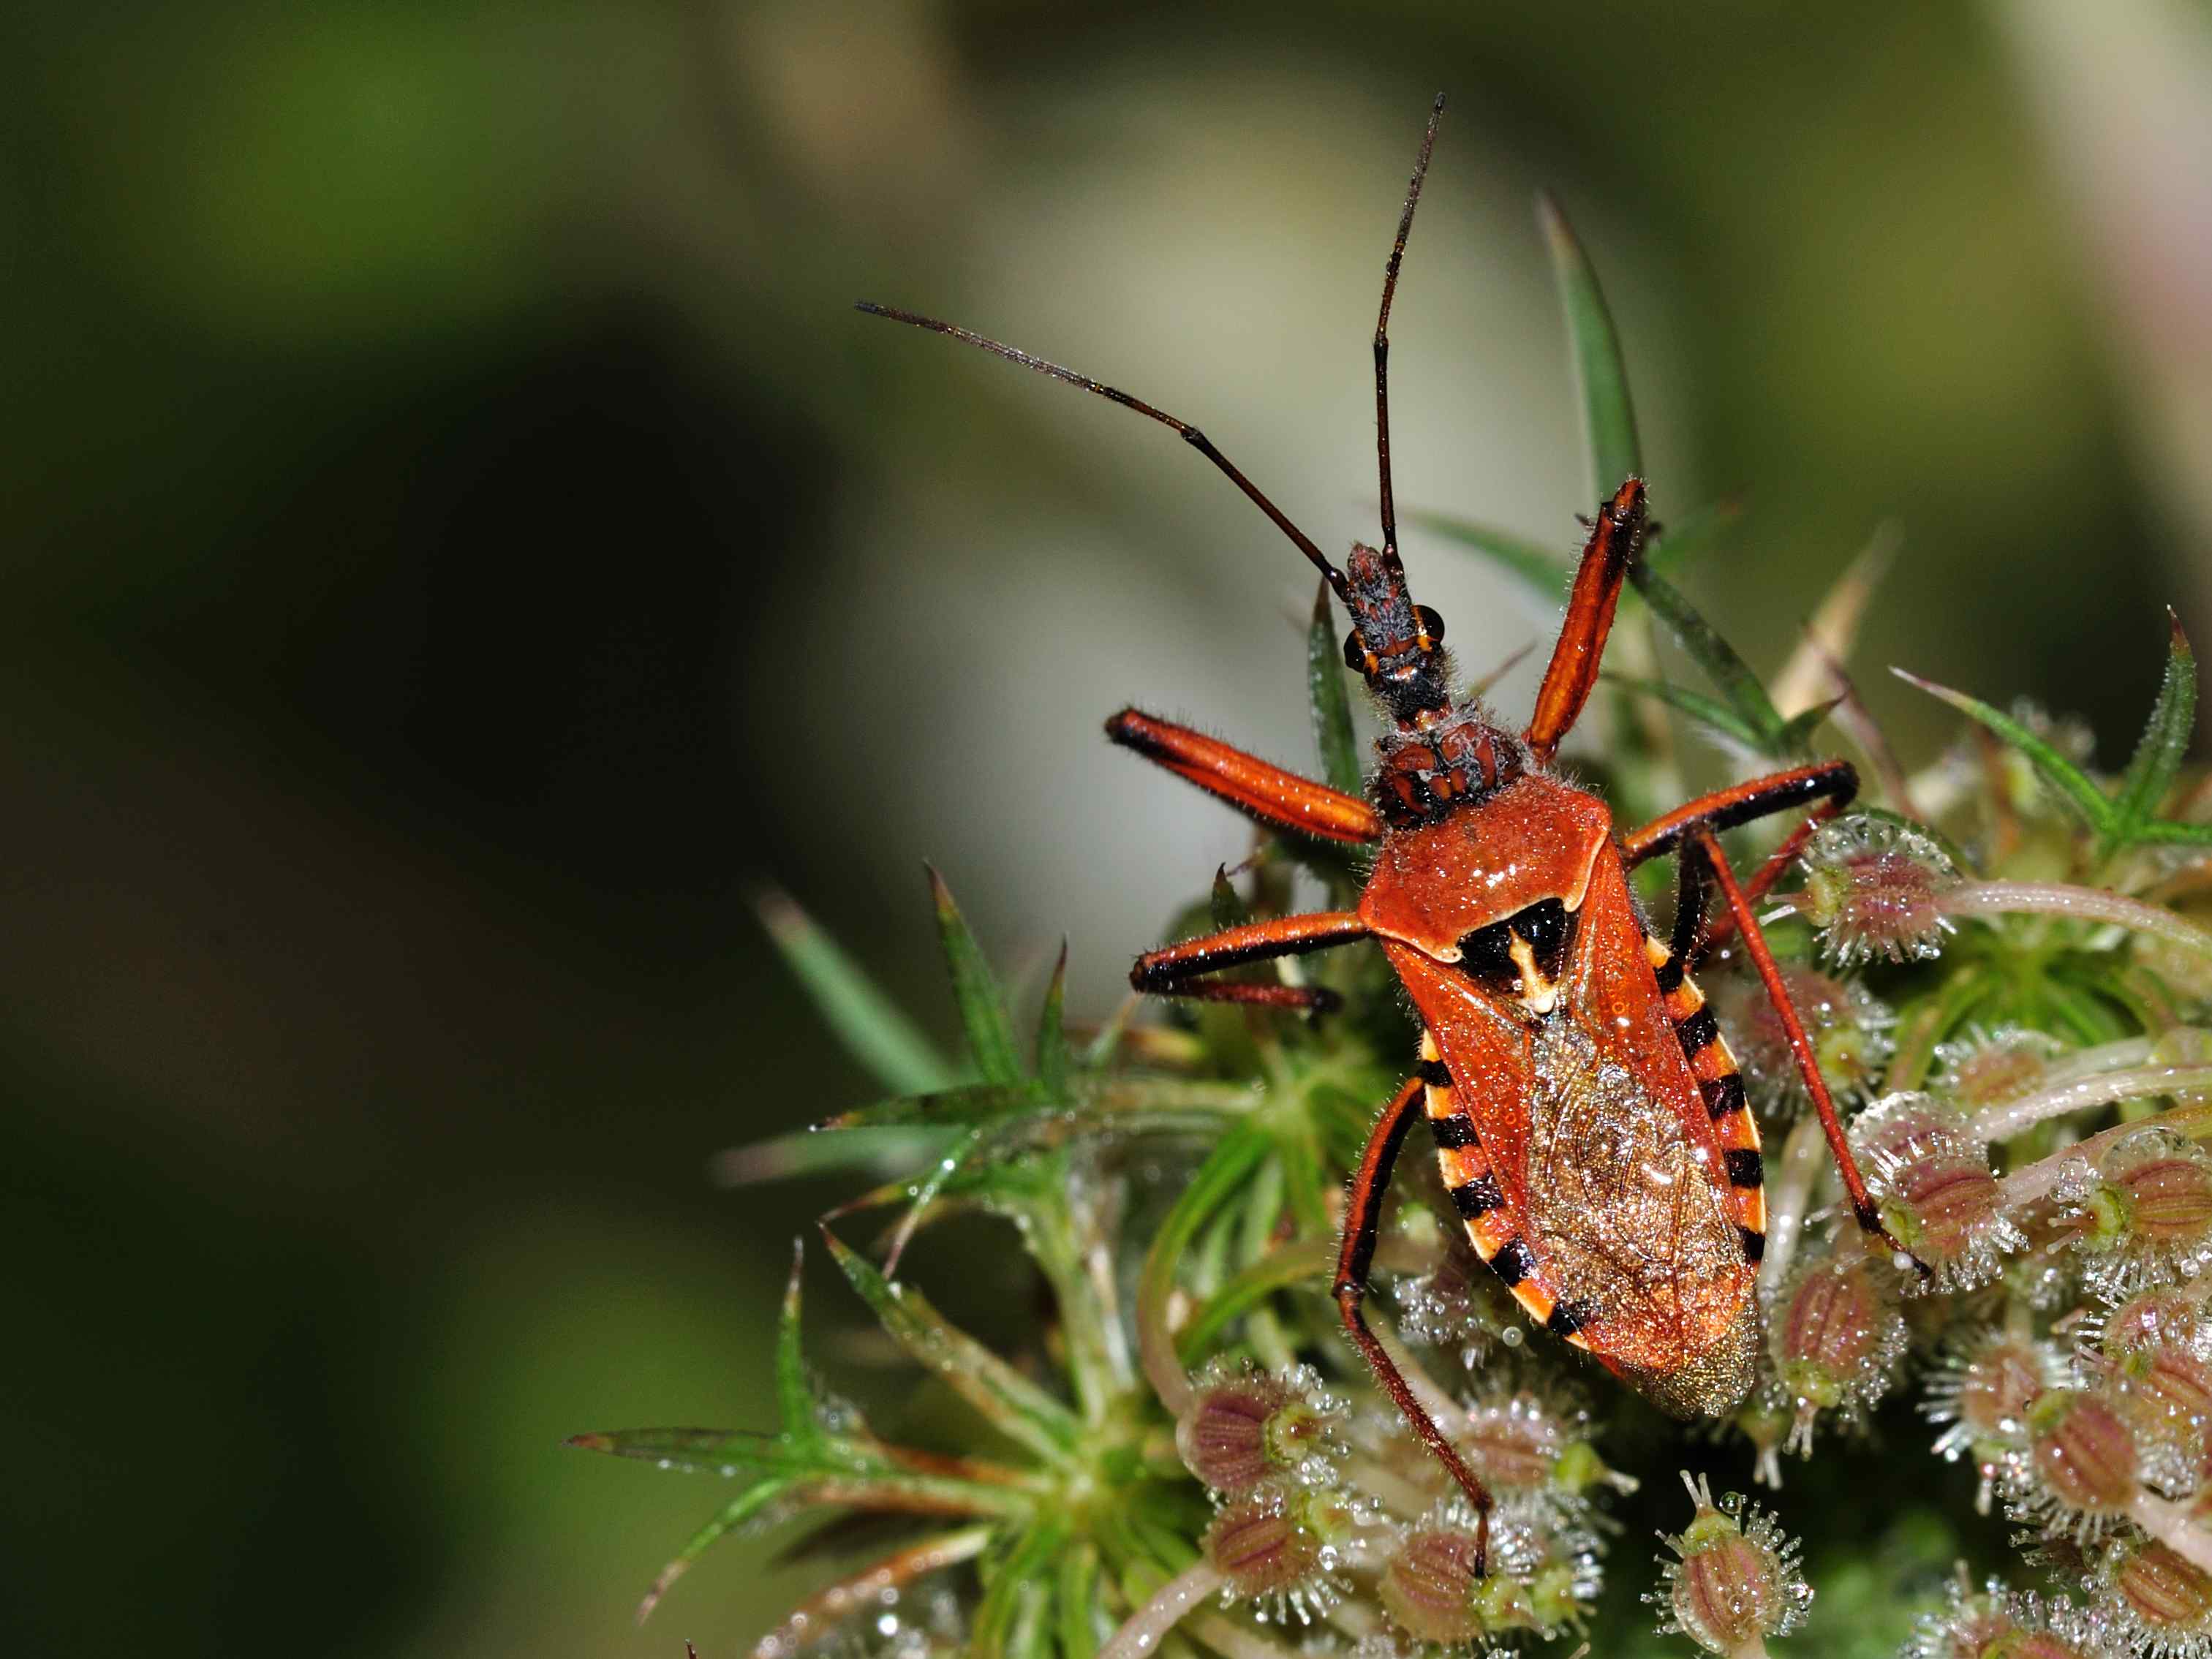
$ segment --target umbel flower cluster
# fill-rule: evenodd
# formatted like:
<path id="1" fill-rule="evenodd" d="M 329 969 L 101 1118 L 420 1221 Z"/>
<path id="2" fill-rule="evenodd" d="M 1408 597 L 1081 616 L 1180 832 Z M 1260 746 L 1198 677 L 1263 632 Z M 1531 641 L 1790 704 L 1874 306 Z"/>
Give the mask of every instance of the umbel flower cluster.
<path id="1" fill-rule="evenodd" d="M 721 1481 L 718 1507 L 653 1584 L 645 1613 L 702 1557 L 750 1577 L 773 1561 L 808 1563 L 822 1583 L 768 1632 L 717 1632 L 707 1650 L 988 1659 L 1289 1659 L 1292 1654 L 1384 1659 L 1556 1643 L 1599 1652 L 1900 1652 L 1924 1659 L 2212 1659 L 2212 782 L 2185 762 L 2195 719 L 2195 664 L 2177 624 L 2144 736 L 2118 769 L 2100 769 L 2072 723 L 1920 682 L 1964 716 L 1954 746 L 1907 772 L 1863 708 L 1842 664 L 1884 550 L 1856 562 L 1797 658 L 1762 683 L 1673 585 L 1729 515 L 1707 512 L 1655 536 L 1616 634 L 1612 728 L 1585 775 L 1629 822 L 1714 782 L 1824 753 L 1853 753 L 1868 785 L 1857 807 L 1820 827 L 1767 904 L 1768 934 L 1886 1227 L 1928 1271 L 1870 1252 L 1850 1213 L 1778 1020 L 1729 940 L 1698 966 L 1766 1135 L 1769 1205 L 1758 1384 L 1725 1422 L 1673 1425 L 1525 1316 L 1472 1250 L 1419 1158 L 1404 1159 L 1376 1255 L 1375 1323 L 1418 1396 L 1496 1498 L 1485 1561 L 1468 1505 L 1343 1339 L 1331 1287 L 1348 1170 L 1414 1055 L 1415 1027 L 1371 946 L 1241 970 L 1329 986 L 1343 1010 L 1317 1022 L 1250 1006 L 1126 1005 L 1071 1030 L 1061 955 L 1026 1039 L 943 880 L 930 883 L 965 1050 L 945 1054 L 787 900 L 764 907 L 769 933 L 832 1030 L 884 1093 L 802 1133 L 726 1155 L 725 1180 L 862 1176 L 816 1243 L 869 1312 L 910 1372 L 874 1420 L 820 1384 L 804 1354 L 798 1263 L 775 1339 L 775 1423 L 581 1434 L 573 1443 Z M 1360 878 L 1336 848 L 1266 837 L 1163 936 L 1291 913 L 1301 884 L 1347 903 Z M 1562 264 L 1601 470 L 1640 471 L 1603 307 L 1571 246 Z M 984 1337 L 955 1325 L 902 1271 L 910 1243 L 955 1217 L 944 1237 L 1005 1242 L 968 1267 L 1023 1310 Z M 1307 682 L 1325 773 L 1358 787 L 1348 686 L 1325 602 L 1308 638 Z M 1428 521 L 1557 598 L 1564 564 L 1482 526 Z M 1671 898 L 1661 868 L 1641 899 L 1662 921 Z M 1735 832 L 1753 860 L 1786 826 Z M 1678 651 L 1711 690 L 1661 675 Z"/>

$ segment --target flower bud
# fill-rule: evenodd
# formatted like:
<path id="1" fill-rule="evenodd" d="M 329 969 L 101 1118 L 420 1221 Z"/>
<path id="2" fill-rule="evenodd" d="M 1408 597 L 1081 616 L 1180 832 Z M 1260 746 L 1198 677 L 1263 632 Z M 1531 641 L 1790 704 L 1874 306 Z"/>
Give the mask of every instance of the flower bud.
<path id="1" fill-rule="evenodd" d="M 1802 964 L 1782 963 L 1778 968 L 1785 989 L 1809 1040 L 1824 1079 L 1838 1097 L 1863 1094 L 1875 1085 L 1894 1047 L 1889 1033 L 1895 1018 L 1892 1011 L 1855 981 L 1843 981 Z M 1750 973 L 1736 972 L 1717 981 L 1713 994 L 1716 1010 L 1763 1113 L 1800 1110 L 1809 1103 L 1785 1029 L 1762 981 Z"/>
<path id="2" fill-rule="evenodd" d="M 2208 1337 L 2202 1305 L 2191 1297 L 2167 1289 L 2148 1291 L 2125 1300 L 2094 1322 L 2093 1334 L 2106 1361 L 2122 1364 L 2149 1350 L 2170 1345 L 2197 1352 Z"/>
<path id="3" fill-rule="evenodd" d="M 2022 1498 L 2021 1509 L 2050 1524 L 2061 1535 L 2086 1538 L 2108 1519 L 2124 1514 L 2133 1504 L 2138 1490 L 2139 1454 L 2134 1432 L 2124 1416 L 2107 1400 L 2075 1389 L 2052 1389 L 2039 1399 L 2028 1413 L 2028 1468 L 2037 1486 Z"/>
<path id="4" fill-rule="evenodd" d="M 1772 1519 L 1735 1493 L 1716 1504 L 1703 1480 L 1694 1481 L 1683 1475 L 1697 1510 L 1683 1534 L 1663 1539 L 1679 1559 L 1662 1566 L 1663 1595 L 1645 1598 L 1662 1604 L 1662 1634 L 1680 1633 L 1723 1659 L 1749 1659 L 1764 1653 L 1766 1638 L 1786 1633 L 1802 1621 L 1814 1594 L 1798 1568 L 1798 1545 L 1785 1536 Z"/>
<path id="5" fill-rule="evenodd" d="M 1279 1476 L 1310 1483 L 1328 1480 L 1342 1449 L 1334 1433 L 1334 1422 L 1344 1413 L 1342 1406 L 1322 1390 L 1318 1376 L 1305 1366 L 1280 1376 L 1217 1361 L 1197 1378 L 1194 1392 L 1176 1425 L 1176 1446 L 1187 1468 L 1218 1496 L 1237 1496 Z"/>
<path id="6" fill-rule="evenodd" d="M 2107 1296 L 2119 1297 L 2179 1279 L 2193 1279 L 2212 1262 L 2212 1158 L 2196 1144 L 2152 1121 L 2106 1146 L 2096 1159 L 2094 1173 L 2069 1181 L 2058 1189 L 2061 1200 L 2069 1206 L 2075 1244 L 2087 1259 L 2087 1272 L 2093 1285 Z"/>
<path id="7" fill-rule="evenodd" d="M 2203 1653 L 2212 1636 L 2212 1576 L 2162 1542 L 2136 1539 L 2116 1547 L 2101 1565 L 2100 1607 L 2117 1616 L 2118 1621 L 2136 1639 L 2130 1644 L 2140 1650 L 2171 1656 Z"/>
<path id="8" fill-rule="evenodd" d="M 1958 880 L 1954 867 L 1936 842 L 1925 835 L 1893 821 L 1856 815 L 1826 823 L 1808 842 L 1803 855 L 1805 884 L 1798 907 L 1821 932 L 1823 947 L 1831 960 L 1844 965 L 1875 958 L 1891 961 L 1931 958 L 1940 954 L 1938 939 L 1954 928 L 1937 907 L 1938 895 Z"/>
<path id="9" fill-rule="evenodd" d="M 2063 1052 L 2063 1045 L 2046 1033 L 2008 1025 L 1997 1030 L 1937 1044 L 1938 1091 L 1969 1115 L 2032 1093 L 2049 1073 L 2052 1060 Z"/>
<path id="10" fill-rule="evenodd" d="M 1463 1646 L 1494 1632 L 1533 1625 L 1534 1613 L 1526 1587 L 1504 1575 L 1486 1576 L 1477 1573 L 1477 1535 L 1471 1528 L 1427 1524 L 1408 1532 L 1384 1569 L 1376 1591 L 1384 1608 L 1396 1626 L 1417 1640 L 1443 1646 Z"/>
<path id="11" fill-rule="evenodd" d="M 2062 1597 L 2053 1604 L 2037 1595 L 2012 1593 L 1993 1578 L 1978 1592 L 1967 1586 L 1960 1568 L 1960 1579 L 1953 1585 L 1948 1605 L 1942 1612 L 1922 1618 L 1899 1659 L 2109 1659 L 2106 1648 L 2089 1622 Z"/>
<path id="12" fill-rule="evenodd" d="M 1536 1394 L 1524 1390 L 1468 1409 L 1464 1427 L 1454 1433 L 1454 1441 L 1478 1476 L 1504 1502 L 1528 1498 L 1549 1504 L 1566 1517 L 1581 1513 L 1589 1487 L 1602 1483 L 1632 1490 L 1636 1483 L 1608 1468 L 1590 1443 L 1591 1430 L 1587 1412 L 1549 1402 Z"/>
<path id="13" fill-rule="evenodd" d="M 1933 1421 L 1949 1425 L 1935 1442 L 1935 1449 L 1948 1461 L 1971 1453 L 1982 1478 L 1976 1504 L 1977 1512 L 1988 1514 L 1995 1486 L 2007 1462 L 2026 1445 L 2028 1413 L 2037 1401 L 2061 1380 L 2062 1361 L 2050 1347 L 2022 1335 L 2000 1331 L 1972 1335 L 1947 1344 L 1940 1369 L 1931 1376 L 1923 1409 Z"/>
<path id="14" fill-rule="evenodd" d="M 1218 1511 L 1203 1540 L 1206 1558 L 1224 1580 L 1224 1594 L 1237 1600 L 1259 1600 L 1310 1620 L 1312 1611 L 1333 1605 L 1343 1593 L 1334 1576 L 1341 1548 L 1358 1523 L 1351 1501 L 1335 1490 L 1269 1484 L 1226 1504 Z"/>
<path id="15" fill-rule="evenodd" d="M 1854 1253 L 1811 1261 L 1795 1273 L 1777 1300 L 1771 1327 L 1772 1355 L 1780 1387 L 1796 1416 L 1790 1449 L 1808 1450 L 1813 1419 L 1824 1408 L 1855 1419 L 1885 1391 L 1905 1345 L 1905 1322 L 1875 1281 L 1872 1263 Z"/>
<path id="16" fill-rule="evenodd" d="M 2002 1256 L 2022 1246 L 2025 1238 L 2004 1214 L 1999 1185 L 1990 1167 L 1986 1146 L 1971 1133 L 1965 1117 L 1955 1107 L 1923 1094 L 1903 1093 L 1888 1095 L 1869 1108 L 1851 1126 L 1850 1138 L 1886 1226 L 1910 1250 L 1936 1270 L 1943 1289 L 1972 1289 L 1996 1276 Z"/>

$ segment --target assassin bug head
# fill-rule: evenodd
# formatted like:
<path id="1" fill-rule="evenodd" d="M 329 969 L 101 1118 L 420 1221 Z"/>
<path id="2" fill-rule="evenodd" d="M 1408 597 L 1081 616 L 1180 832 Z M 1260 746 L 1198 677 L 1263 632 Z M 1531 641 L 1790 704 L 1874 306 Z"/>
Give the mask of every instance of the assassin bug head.
<path id="1" fill-rule="evenodd" d="M 1346 665 L 1364 676 L 1375 696 L 1401 726 L 1415 726 L 1444 714 L 1452 704 L 1449 659 L 1440 648 L 1445 625 L 1437 611 L 1410 601 L 1401 564 L 1383 550 L 1356 543 L 1348 559 L 1340 594 L 1354 623 L 1343 645 Z"/>

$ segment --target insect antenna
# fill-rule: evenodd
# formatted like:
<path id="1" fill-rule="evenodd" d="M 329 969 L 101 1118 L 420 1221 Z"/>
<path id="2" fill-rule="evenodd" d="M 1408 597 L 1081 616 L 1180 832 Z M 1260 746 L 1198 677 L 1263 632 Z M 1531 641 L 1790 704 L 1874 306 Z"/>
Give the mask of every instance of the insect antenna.
<path id="1" fill-rule="evenodd" d="M 1331 588 L 1348 607 L 1352 604 L 1352 592 L 1345 574 L 1195 426 L 1103 382 L 951 323 L 904 310 L 864 301 L 855 302 L 855 308 L 866 313 L 943 334 L 1102 397 L 1171 428 L 1217 467 L 1293 543 L 1328 582 Z M 1396 258 L 1394 254 L 1391 272 L 1395 282 Z M 1402 248 L 1405 230 L 1401 226 L 1399 246 Z M 1386 501 L 1388 469 L 1385 460 Z"/>
<path id="2" fill-rule="evenodd" d="M 1445 95 L 1440 92 L 1435 100 L 1413 172 L 1392 250 L 1389 256 L 1373 344 L 1375 371 L 1380 501 L 1385 562 L 1394 572 L 1403 572 L 1397 545 L 1395 501 L 1390 459 L 1387 371 L 1389 348 L 1388 323 L 1405 249 L 1445 105 Z"/>

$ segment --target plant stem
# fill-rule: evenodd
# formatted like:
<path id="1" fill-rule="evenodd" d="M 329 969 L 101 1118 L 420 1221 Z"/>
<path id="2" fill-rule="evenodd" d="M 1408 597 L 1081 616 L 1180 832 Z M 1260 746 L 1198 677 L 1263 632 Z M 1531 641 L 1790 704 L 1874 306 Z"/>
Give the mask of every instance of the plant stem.
<path id="1" fill-rule="evenodd" d="M 1291 1650 L 1215 1610 L 1191 1615 L 1188 1621 L 1190 1632 L 1229 1659 L 1294 1659 Z"/>
<path id="2" fill-rule="evenodd" d="M 2212 1066 L 2154 1066 L 2094 1074 L 2050 1085 L 1979 1113 L 1969 1126 L 1973 1137 L 1985 1143 L 2008 1139 L 2039 1122 L 2091 1107 L 2108 1105 L 2130 1099 L 2174 1093 L 2181 1090 L 2212 1087 Z M 2068 1148 L 2062 1156 L 2079 1152 L 2079 1148 Z"/>
<path id="3" fill-rule="evenodd" d="M 2144 1531 L 2170 1547 L 2201 1570 L 2212 1572 L 2212 1534 L 2193 1522 L 2188 1508 L 2148 1492 L 2138 1492 L 2130 1512 Z"/>
<path id="4" fill-rule="evenodd" d="M 1999 1184 L 2003 1207 L 2009 1211 L 2045 1197 L 2057 1188 L 2069 1169 L 2080 1167 L 2120 1138 L 2150 1124 L 2196 1139 L 2212 1135 L 2212 1109 L 2193 1105 L 2174 1107 L 2152 1119 L 2119 1124 L 2060 1150 L 2003 1177 Z M 2212 1076 L 2212 1068 L 2194 1068 L 2172 1074 L 2178 1077 Z"/>
<path id="5" fill-rule="evenodd" d="M 1209 1561 L 1202 1559 L 1170 1581 L 1133 1614 L 1099 1651 L 1097 1659 L 1148 1659 L 1164 1637 L 1202 1601 L 1218 1591 L 1224 1582 L 1223 1574 Z"/>
<path id="6" fill-rule="evenodd" d="M 1936 908 L 1946 915 L 2048 915 L 2081 921 L 2101 922 L 2155 936 L 2212 957 L 2212 934 L 2174 913 L 2117 893 L 2068 884 L 1989 881 L 1953 886 L 1936 895 Z"/>
<path id="7" fill-rule="evenodd" d="M 1819 1118 L 1808 1115 L 1793 1127 L 1782 1151 L 1779 1173 L 1769 1189 L 1766 1247 L 1759 1273 L 1759 1290 L 1765 1295 L 1773 1295 L 1786 1274 L 1801 1234 L 1814 1185 L 1825 1164 L 1825 1138 Z"/>

